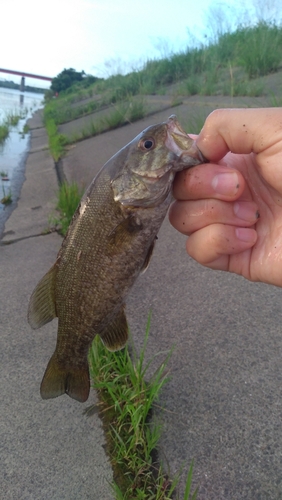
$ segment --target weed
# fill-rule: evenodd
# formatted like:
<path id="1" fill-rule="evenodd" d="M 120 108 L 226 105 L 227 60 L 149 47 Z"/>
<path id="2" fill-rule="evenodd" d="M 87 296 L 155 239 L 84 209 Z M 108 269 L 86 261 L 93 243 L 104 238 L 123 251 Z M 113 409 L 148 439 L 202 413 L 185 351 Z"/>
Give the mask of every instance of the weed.
<path id="1" fill-rule="evenodd" d="M 277 96 L 273 93 L 271 93 L 270 102 L 271 107 L 282 107 L 282 97 L 278 96 L 280 97 Z"/>
<path id="2" fill-rule="evenodd" d="M 189 96 L 190 95 L 195 95 L 199 93 L 200 93 L 200 81 L 198 76 L 194 75 L 192 75 L 186 82 L 186 88 Z"/>
<path id="3" fill-rule="evenodd" d="M 0 176 L 1 178 L 9 176 L 8 175 L 8 173 L 4 171 L 0 171 Z"/>
<path id="4" fill-rule="evenodd" d="M 182 125 L 185 131 L 189 134 L 199 134 L 205 122 L 206 118 L 208 114 L 208 111 L 205 112 L 204 108 L 200 108 L 198 112 L 195 114 L 190 114 L 188 118 L 186 120 L 182 118 Z"/>
<path id="5" fill-rule="evenodd" d="M 161 427 L 154 422 L 150 422 L 152 409 L 168 376 L 166 365 L 171 353 L 167 354 L 164 360 L 146 383 L 145 378 L 152 363 L 153 358 L 145 365 L 145 352 L 149 334 L 150 320 L 149 316 L 144 344 L 138 357 L 134 347 L 131 360 L 128 345 L 121 351 L 113 353 L 106 350 L 98 336 L 94 340 L 89 353 L 90 372 L 93 380 L 93 386 L 98 391 L 100 402 L 100 415 L 103 420 L 106 433 L 108 448 L 114 471 L 114 479 L 113 490 L 117 500 L 145 499 L 160 500 L 169 500 L 176 488 L 179 478 L 172 481 L 168 479 L 159 463 L 153 458 L 155 449 L 161 433 Z M 185 500 L 189 498 L 190 493 L 192 470 L 192 465 L 188 477 Z"/>
<path id="6" fill-rule="evenodd" d="M 69 184 L 66 182 L 60 186 L 57 197 L 57 203 L 56 207 L 60 214 L 58 217 L 51 216 L 49 220 L 49 224 L 58 227 L 59 232 L 63 235 L 65 235 L 75 211 L 79 203 L 83 193 L 82 191 L 75 182 Z"/>
<path id="7" fill-rule="evenodd" d="M 7 124 L 11 126 L 16 126 L 21 118 L 21 116 L 17 114 L 11 113 L 9 113 L 7 117 Z"/>
<path id="8" fill-rule="evenodd" d="M 176 96 L 177 97 L 174 97 L 171 101 L 170 105 L 172 106 L 170 107 L 176 107 L 182 104 L 183 104 L 183 100 L 180 98 Z"/>
<path id="9" fill-rule="evenodd" d="M 4 143 L 7 138 L 9 134 L 9 127 L 6 123 L 2 123 L 1 125 L 0 123 L 0 144 Z"/>
<path id="10" fill-rule="evenodd" d="M 133 99 L 129 101 L 129 104 L 126 116 L 128 122 L 132 123 L 138 120 L 143 118 L 146 114 L 146 110 L 145 106 L 144 99 L 140 98 L 138 99 Z"/>
<path id="11" fill-rule="evenodd" d="M 117 128 L 122 125 L 126 122 L 126 115 L 128 108 L 128 104 L 123 102 L 120 103 L 116 105 L 112 104 L 112 108 L 109 114 L 102 119 L 101 120 L 101 121 L 104 125 L 103 129 L 107 129 L 111 130 Z"/>
<path id="12" fill-rule="evenodd" d="M 57 127 L 55 120 L 51 118 L 46 121 L 45 124 L 49 140 L 49 148 L 52 155 L 55 161 L 58 161 L 59 159 L 63 154 L 65 150 L 65 146 L 68 144 L 68 140 L 66 136 L 62 134 L 58 134 Z"/>
<path id="13" fill-rule="evenodd" d="M 7 195 L 4 187 L 2 184 L 2 186 L 3 197 L 0 201 L 2 204 L 7 205 L 11 204 L 12 202 L 12 196 L 11 191 L 10 189 L 8 194 Z"/>
<path id="14" fill-rule="evenodd" d="M 249 78 L 253 78 L 257 76 L 265 75 L 278 69 L 280 63 L 282 58 L 282 51 L 281 47 L 282 39 L 282 30 L 274 24 L 268 23 L 261 21 L 256 26 L 247 28 L 245 27 L 237 30 L 238 40 L 238 55 L 239 63 L 245 68 Z"/>
<path id="15" fill-rule="evenodd" d="M 23 128 L 22 134 L 23 132 L 23 134 L 27 134 L 29 131 L 29 125 L 26 123 Z"/>

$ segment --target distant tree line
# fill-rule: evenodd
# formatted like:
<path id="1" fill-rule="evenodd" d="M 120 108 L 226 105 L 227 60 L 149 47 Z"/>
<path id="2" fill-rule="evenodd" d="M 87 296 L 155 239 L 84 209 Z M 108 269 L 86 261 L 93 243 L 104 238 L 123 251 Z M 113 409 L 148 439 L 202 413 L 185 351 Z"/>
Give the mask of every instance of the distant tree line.
<path id="1" fill-rule="evenodd" d="M 87 75 L 84 71 L 79 72 L 72 68 L 68 68 L 70 69 L 65 69 L 54 78 L 52 80 L 51 86 L 51 90 L 55 93 L 59 93 L 68 89 L 73 85 L 77 83 L 83 82 L 83 86 L 87 86 L 93 83 L 99 79 L 91 75 Z"/>
<path id="2" fill-rule="evenodd" d="M 12 81 L 2 80 L 0 80 L 0 87 L 5 88 L 20 90 L 20 84 L 18 84 Z M 24 90 L 28 92 L 39 93 L 43 94 L 45 91 L 45 89 L 36 87 L 30 86 L 25 85 Z"/>

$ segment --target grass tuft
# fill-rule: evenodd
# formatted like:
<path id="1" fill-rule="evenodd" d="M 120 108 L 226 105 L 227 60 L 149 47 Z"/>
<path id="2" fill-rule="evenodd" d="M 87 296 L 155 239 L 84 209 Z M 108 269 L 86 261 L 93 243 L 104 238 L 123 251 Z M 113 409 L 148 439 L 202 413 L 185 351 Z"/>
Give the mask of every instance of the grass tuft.
<path id="1" fill-rule="evenodd" d="M 165 353 L 159 353 L 147 363 L 145 363 L 145 352 L 149 334 L 150 320 L 149 316 L 146 331 L 144 344 L 139 355 L 133 350 L 131 359 L 128 345 L 121 351 L 112 353 L 106 350 L 99 337 L 95 337 L 89 353 L 90 372 L 93 380 L 93 387 L 97 390 L 99 397 L 99 413 L 103 421 L 107 440 L 107 446 L 114 472 L 114 478 L 113 491 L 117 500 L 147 499 L 158 500 L 168 500 L 173 498 L 180 476 L 171 481 L 167 476 L 157 459 L 156 447 L 161 433 L 161 427 L 152 418 L 152 409 L 159 396 L 161 390 L 168 378 L 167 364 L 171 351 L 166 355 L 163 361 L 148 381 L 145 380 L 148 370 L 156 356 Z M 189 472 L 184 500 L 188 500 L 190 496 L 192 473 L 193 464 Z M 93 409 L 89 408 L 90 414 Z"/>
<path id="2" fill-rule="evenodd" d="M 45 121 L 45 125 L 47 132 L 49 140 L 49 148 L 52 155 L 55 161 L 58 161 L 64 153 L 65 149 L 65 147 L 68 143 L 67 137 L 63 134 L 59 134 L 58 131 L 57 126 L 54 119 L 49 119 Z"/>
<path id="3" fill-rule="evenodd" d="M 12 203 L 12 196 L 11 191 L 10 189 L 7 195 L 5 188 L 2 184 L 2 190 L 3 196 L 1 200 L 0 201 L 3 205 L 8 205 Z"/>
<path id="4" fill-rule="evenodd" d="M 49 224 L 56 227 L 57 230 L 64 236 L 66 233 L 74 213 L 79 203 L 83 193 L 83 190 L 74 182 L 70 184 L 65 181 L 60 187 L 58 192 L 56 209 L 59 211 L 59 217 L 51 216 L 49 220 Z"/>
<path id="5" fill-rule="evenodd" d="M 6 123 L 2 123 L 1 125 L 0 123 L 0 144 L 3 144 L 7 138 L 9 134 L 9 127 Z"/>

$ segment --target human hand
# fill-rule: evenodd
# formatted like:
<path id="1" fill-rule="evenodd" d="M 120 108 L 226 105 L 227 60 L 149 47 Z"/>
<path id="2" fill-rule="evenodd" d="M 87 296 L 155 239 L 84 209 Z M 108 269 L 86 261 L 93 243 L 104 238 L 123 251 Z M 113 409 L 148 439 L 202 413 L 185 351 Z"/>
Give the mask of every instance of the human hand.
<path id="1" fill-rule="evenodd" d="M 196 142 L 199 149 L 210 162 L 178 173 L 174 182 L 174 195 L 176 200 L 171 207 L 169 216 L 171 224 L 180 232 L 189 236 L 186 246 L 188 254 L 201 264 L 210 268 L 237 273 L 252 281 L 259 281 L 282 286 L 282 108 L 264 108 L 262 109 L 224 109 L 215 111 L 208 117 Z"/>

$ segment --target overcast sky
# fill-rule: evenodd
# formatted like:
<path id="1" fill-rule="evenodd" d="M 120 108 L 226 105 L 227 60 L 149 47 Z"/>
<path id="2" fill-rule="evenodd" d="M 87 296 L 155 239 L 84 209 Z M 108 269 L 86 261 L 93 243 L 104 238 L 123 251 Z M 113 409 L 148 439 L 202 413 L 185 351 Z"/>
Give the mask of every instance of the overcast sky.
<path id="1" fill-rule="evenodd" d="M 217 5 L 214 0 L 198 0 L 193 2 L 189 0 L 153 0 L 147 1 L 141 0 L 50 0 L 43 2 L 36 0 L 4 0 L 1 5 L 0 54 L 0 68 L 4 68 L 29 72 L 54 77 L 65 68 L 72 67 L 76 70 L 99 76 L 106 76 L 119 70 L 129 70 L 139 67 L 141 62 L 163 55 L 171 51 L 178 51 L 186 47 L 189 42 L 188 30 L 203 40 L 204 34 L 208 35 L 210 5 Z M 234 0 L 225 0 L 224 2 L 231 21 L 233 15 L 230 6 L 234 5 Z M 33 80 L 26 82 L 39 86 L 49 86 L 43 82 Z M 17 79 L 0 73 L 0 78 Z"/>

